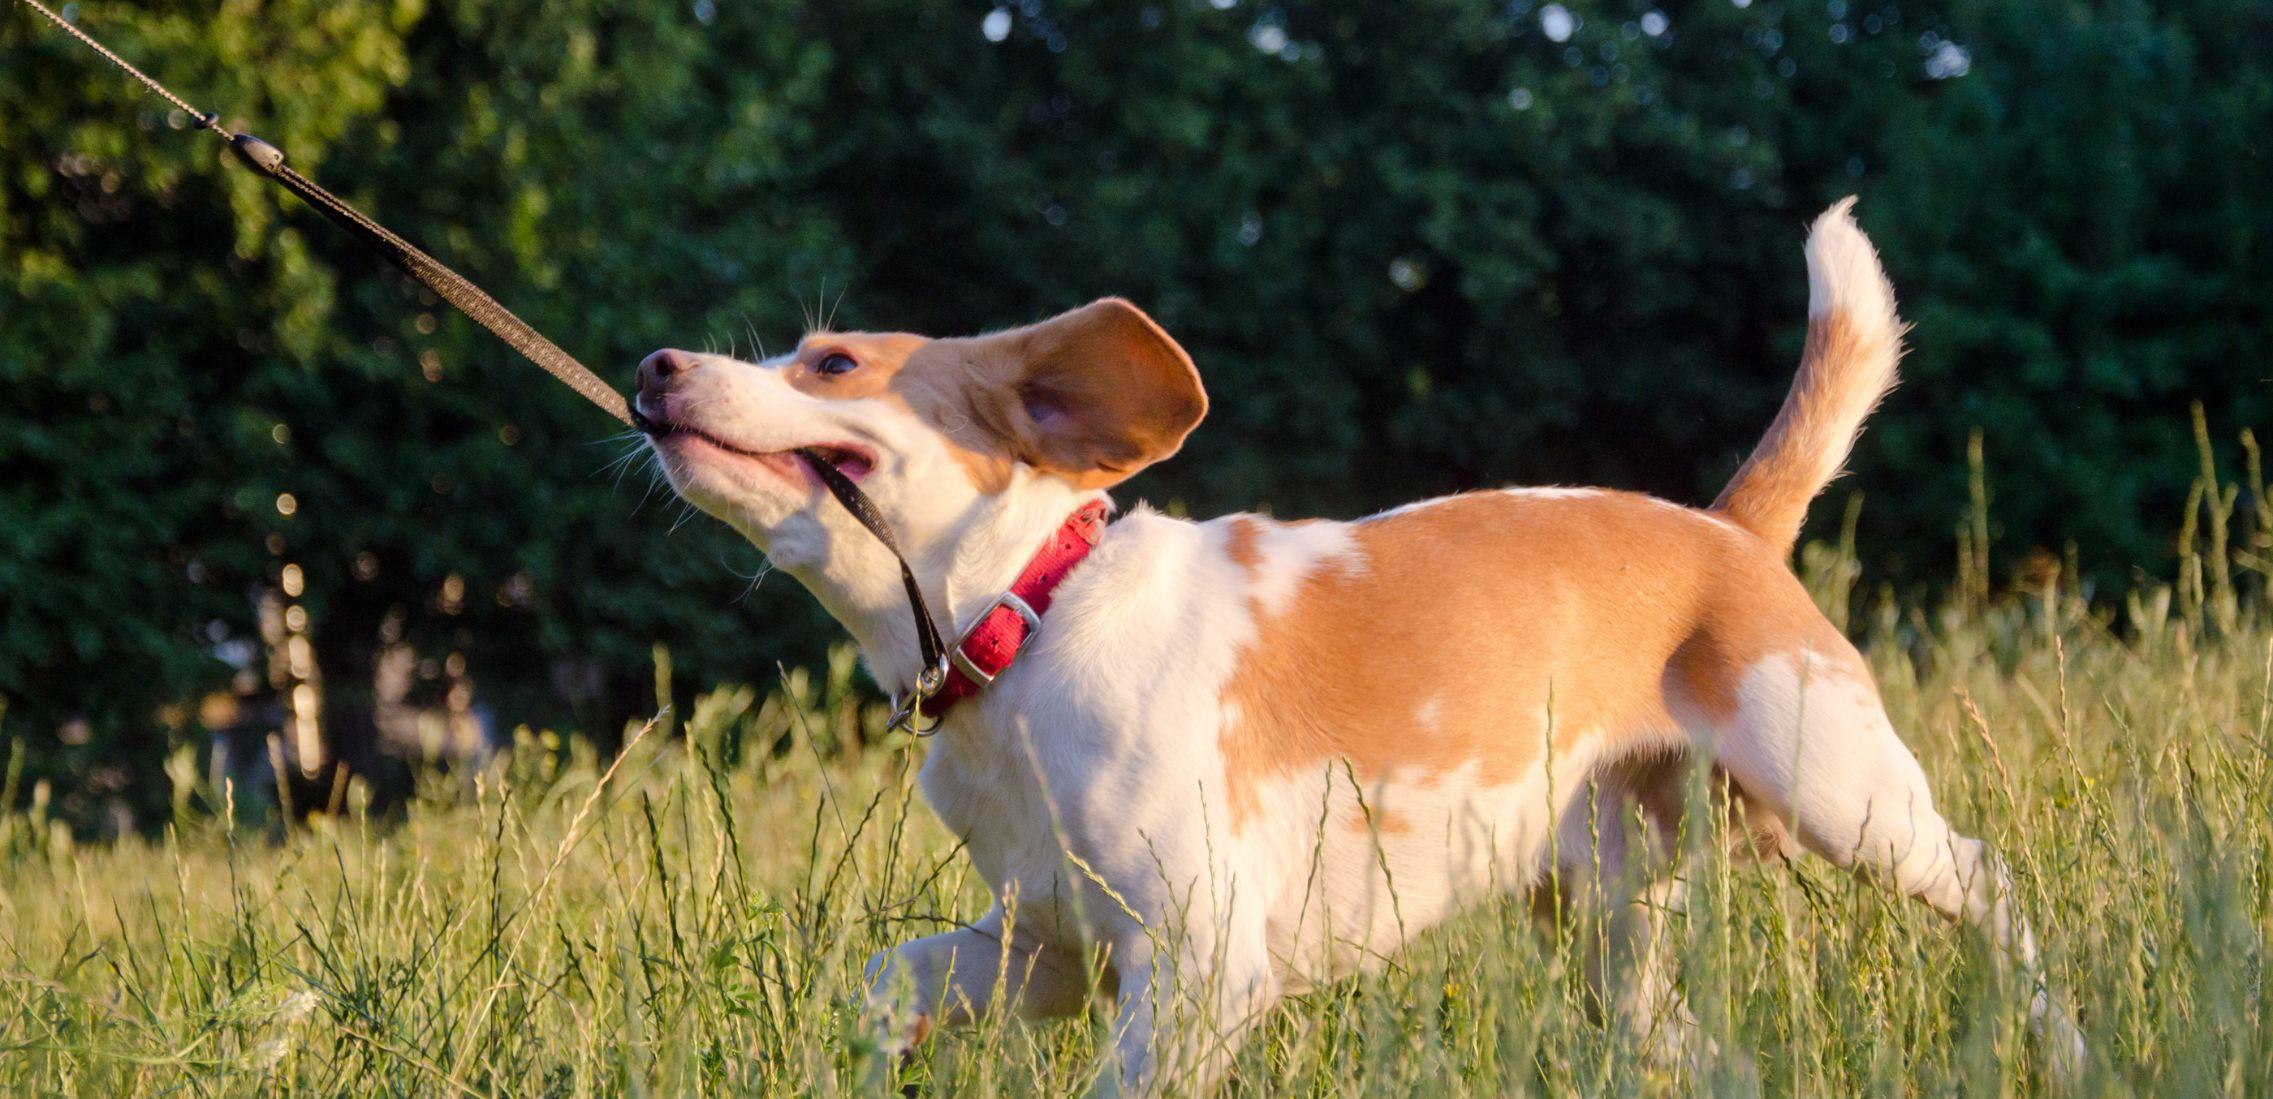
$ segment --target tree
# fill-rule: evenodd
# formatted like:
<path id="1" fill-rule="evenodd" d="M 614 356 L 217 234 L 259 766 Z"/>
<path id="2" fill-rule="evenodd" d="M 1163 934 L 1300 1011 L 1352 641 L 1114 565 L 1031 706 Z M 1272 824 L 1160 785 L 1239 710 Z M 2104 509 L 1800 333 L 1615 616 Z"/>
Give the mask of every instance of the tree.
<path id="1" fill-rule="evenodd" d="M 1261 504 L 1287 514 L 1353 515 L 1437 492 L 1507 483 L 1603 483 L 1705 502 L 1765 427 L 1796 363 L 1805 296 L 1798 244 L 1807 218 L 1852 192 L 1915 330 L 1907 377 L 1856 455 L 1870 567 L 1913 591 L 1943 579 L 1965 500 L 1964 438 L 1985 431 L 2003 562 L 2070 543 L 2101 581 L 2161 568 L 2193 468 L 2185 402 L 2205 398 L 2217 438 L 2266 419 L 2271 15 L 2235 0 L 2101 7 L 2068 0 L 1705 4 L 1022 0 L 984 12 L 904 0 L 764 4 L 400 0 L 390 5 L 283 4 L 197 16 L 109 1 L 85 14 L 119 48 L 288 149 L 295 163 L 464 271 L 605 374 L 660 345 L 786 346 L 814 310 L 846 326 L 956 334 L 1024 322 L 1110 292 L 1151 309 L 1196 355 L 1216 410 L 1182 456 L 1125 491 L 1204 514 Z M 95 795 L 152 791 L 167 738 L 197 735 L 180 704 L 222 684 L 254 633 L 252 597 L 296 563 L 331 714 L 353 713 L 388 635 L 443 670 L 455 654 L 499 718 L 608 728 L 648 701 L 650 645 L 670 644 L 684 684 L 767 677 L 774 660 L 809 661 L 836 631 L 792 584 L 749 585 L 756 552 L 657 497 L 636 471 L 615 488 L 607 423 L 201 139 L 66 41 L 19 16 L 5 24 L 0 353 L 0 692 L 41 773 L 100 776 Z"/>

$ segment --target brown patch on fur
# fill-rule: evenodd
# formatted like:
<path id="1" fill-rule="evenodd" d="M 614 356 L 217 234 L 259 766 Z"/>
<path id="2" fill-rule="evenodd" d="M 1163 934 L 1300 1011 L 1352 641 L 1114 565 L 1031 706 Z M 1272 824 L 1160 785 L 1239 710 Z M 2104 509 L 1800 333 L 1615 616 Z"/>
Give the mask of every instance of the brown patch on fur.
<path id="1" fill-rule="evenodd" d="M 1326 563 L 1302 579 L 1284 610 L 1272 616 L 1257 606 L 1256 636 L 1228 682 L 1223 702 L 1239 716 L 1221 735 L 1234 824 L 1253 813 L 1263 784 L 1345 760 L 1360 782 L 1426 779 L 1474 763 L 1486 786 L 1516 781 L 1538 763 L 1551 736 L 1557 753 L 1599 737 L 1609 758 L 1651 745 L 1686 744 L 1668 708 L 1668 690 L 1718 701 L 1759 658 L 1824 637 L 1844 645 L 1773 550 L 1753 537 L 1636 494 L 1607 492 L 1583 497 L 1474 493 L 1352 525 L 1356 559 Z M 1229 520 L 1229 552 L 1250 574 L 1273 566 L 1256 545 L 1270 521 L 1245 515 Z M 1432 723 L 1415 720 L 1415 699 L 1438 699 Z"/>
<path id="2" fill-rule="evenodd" d="M 1900 355 L 1899 339 L 1891 333 L 1859 323 L 1843 310 L 1811 318 L 1798 375 L 1770 429 L 1713 505 L 1783 554 L 1791 552 L 1810 503 L 1839 472 L 1862 422 L 1893 382 L 1893 359 Z"/>
<path id="3" fill-rule="evenodd" d="M 1369 806 L 1367 811 L 1354 811 L 1345 819 L 1349 829 L 1361 835 L 1401 835 L 1411 830 L 1411 824 L 1405 815 L 1391 809 Z"/>
<path id="4" fill-rule="evenodd" d="M 807 336 L 785 370 L 787 383 L 807 395 L 829 399 L 881 398 L 895 401 L 942 432 L 979 490 L 998 493 L 1007 487 L 1017 461 L 1069 479 L 1083 488 L 1106 488 L 1175 453 L 1206 412 L 1207 399 L 1191 360 L 1157 324 L 1125 300 L 1104 299 L 1034 325 L 979 337 L 931 339 L 915 335 L 817 332 Z M 838 376 L 821 375 L 817 364 L 838 352 L 855 358 L 858 368 Z"/>
<path id="5" fill-rule="evenodd" d="M 788 385 L 807 395 L 830 400 L 880 399 L 892 402 L 938 429 L 947 440 L 950 453 L 980 492 L 998 493 L 1009 487 L 1013 458 L 997 443 L 972 427 L 970 414 L 961 407 L 960 390 L 974 383 L 967 373 L 956 371 L 950 359 L 925 353 L 933 339 L 905 333 L 837 333 L 824 331 L 807 334 L 790 362 L 782 367 Z M 859 365 L 851 372 L 831 376 L 818 373 L 818 363 L 837 353 L 851 356 Z"/>
<path id="6" fill-rule="evenodd" d="M 1666 675 L 1679 700 L 1694 707 L 1715 724 L 1731 720 L 1739 707 L 1737 691 L 1746 672 L 1772 654 L 1804 654 L 1848 666 L 1853 677 L 1867 684 L 1871 679 L 1852 645 L 1819 611 L 1777 555 L 1732 560 L 1719 584 L 1732 593 L 1733 604 L 1698 621 L 1667 664 Z"/>
<path id="7" fill-rule="evenodd" d="M 1231 560 L 1243 569 L 1251 572 L 1261 558 L 1256 545 L 1260 530 L 1260 520 L 1247 516 L 1238 516 L 1230 519 L 1230 525 L 1226 551 Z"/>

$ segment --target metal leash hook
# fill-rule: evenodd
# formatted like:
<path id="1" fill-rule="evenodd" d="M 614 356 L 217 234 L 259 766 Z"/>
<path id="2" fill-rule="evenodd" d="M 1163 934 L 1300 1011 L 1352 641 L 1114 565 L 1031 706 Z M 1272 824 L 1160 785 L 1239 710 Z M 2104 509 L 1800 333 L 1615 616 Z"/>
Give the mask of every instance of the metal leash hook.
<path id="1" fill-rule="evenodd" d="M 919 738 L 927 738 L 937 731 L 944 722 L 943 716 L 931 716 L 929 725 L 920 724 L 926 716 L 922 710 L 923 705 L 945 686 L 947 671 L 946 658 L 942 658 L 940 663 L 920 672 L 915 687 L 893 696 L 894 707 L 887 722 L 886 733 L 904 730 Z"/>

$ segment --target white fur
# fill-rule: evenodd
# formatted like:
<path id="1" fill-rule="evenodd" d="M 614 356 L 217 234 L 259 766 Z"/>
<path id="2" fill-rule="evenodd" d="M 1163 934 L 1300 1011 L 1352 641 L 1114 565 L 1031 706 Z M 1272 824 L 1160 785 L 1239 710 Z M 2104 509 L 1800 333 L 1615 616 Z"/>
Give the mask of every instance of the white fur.
<path id="1" fill-rule="evenodd" d="M 1524 498 L 1550 500 L 1573 500 L 1599 498 L 1605 494 L 1604 490 L 1596 488 L 1553 486 L 1511 488 L 1504 490 L 1508 495 Z"/>
<path id="2" fill-rule="evenodd" d="M 1258 821 L 1233 829 L 1220 741 L 1244 716 L 1222 701 L 1224 685 L 1258 634 L 1258 617 L 1285 613 L 1307 581 L 1326 572 L 1367 568 L 1349 523 L 1252 524 L 1252 570 L 1232 559 L 1235 519 L 1195 524 L 1140 508 L 1114 523 L 1097 549 L 1057 589 L 1044 628 L 993 686 L 954 710 L 930 743 L 920 786 L 1002 902 L 974 926 L 909 943 L 876 959 L 873 978 L 888 1019 L 941 1014 L 952 1021 L 983 1009 L 995 985 L 970 975 L 1014 967 L 1028 979 L 1021 1010 L 1069 1010 L 1082 997 L 1053 974 L 1083 973 L 1087 947 L 1104 949 L 1120 986 L 1119 1066 L 1105 1085 L 1149 1087 L 1165 1064 L 1204 1075 L 1220 1070 L 1224 1045 L 1161 1046 L 1161 1035 L 1232 1035 L 1275 997 L 1371 966 L 1481 890 L 1528 888 L 1544 865 L 1556 822 L 1590 762 L 1568 757 L 1501 785 L 1482 785 L 1474 769 L 1376 779 L 1360 791 L 1345 768 L 1293 776 L 1260 790 Z M 958 627 L 1008 585 L 1038 544 L 1086 496 L 1029 474 L 1003 494 L 979 495 L 953 466 L 936 432 L 885 401 L 818 402 L 783 385 L 766 367 L 704 358 L 672 391 L 673 413 L 741 446 L 782 448 L 843 436 L 876 446 L 880 462 L 862 487 L 889 516 L 927 585 L 956 607 Z M 666 468 L 683 494 L 742 530 L 812 588 L 860 640 L 880 681 L 893 688 L 912 676 L 914 644 L 891 558 L 820 493 L 750 477 L 679 454 Z M 1405 823 L 1393 834 L 1366 826 L 1385 813 Z M 1546 490 L 1548 499 L 1588 495 L 1584 490 Z"/>
<path id="3" fill-rule="evenodd" d="M 1839 476 L 1867 416 L 1896 384 L 1902 334 L 1892 290 L 1871 243 L 1852 219 L 1852 196 L 1829 208 L 1813 225 L 1805 250 L 1810 292 L 1811 331 L 1834 316 L 1846 321 L 1849 343 L 1805 363 L 1787 407 L 1738 478 L 1724 494 L 1724 502 L 1742 507 L 1733 497 L 1756 462 L 1775 466 L 1779 457 L 1819 488 Z M 1810 409 L 1813 415 L 1795 416 L 1798 408 Z M 1796 520 L 1784 537 L 1796 535 Z"/>
<path id="4" fill-rule="evenodd" d="M 982 495 L 961 471 L 942 432 L 894 404 L 882 400 L 834 401 L 805 396 L 781 379 L 782 358 L 754 364 L 702 354 L 666 397 L 671 408 L 648 410 L 700 428 L 746 451 L 776 451 L 842 439 L 872 445 L 880 462 L 862 487 L 894 524 L 929 599 L 946 613 L 940 627 L 955 636 L 1006 589 L 1042 540 L 1085 500 L 1097 496 L 1020 466 L 1008 491 Z M 917 672 L 917 646 L 896 564 L 881 544 L 824 494 L 666 443 L 658 448 L 665 473 L 682 496 L 728 523 L 767 553 L 771 563 L 798 578 L 859 641 L 870 670 L 888 691 L 905 690 Z"/>
<path id="5" fill-rule="evenodd" d="M 1266 616 L 1283 613 L 1305 580 L 1324 567 L 1363 569 L 1363 562 L 1347 523 L 1315 522 L 1303 524 L 1262 524 L 1256 547 L 1261 559 L 1253 577 L 1251 595 Z"/>
<path id="6" fill-rule="evenodd" d="M 1335 762 L 1262 782 L 1240 827 L 1233 827 L 1224 739 L 1252 716 L 1226 700 L 1226 687 L 1268 617 L 1288 613 L 1313 579 L 1369 567 L 1351 523 L 1187 522 L 1140 507 L 1113 524 L 1092 554 L 1058 588 L 1041 630 L 993 685 L 953 710 L 929 744 L 920 787 L 997 898 L 974 925 L 906 943 L 874 958 L 869 975 L 876 1016 L 904 1039 L 915 1020 L 960 1021 L 999 1005 L 1039 1018 L 1080 1010 L 1095 949 L 1117 994 L 1113 1061 L 1098 1090 L 1151 1090 L 1167 1078 L 1204 1093 L 1254 1019 L 1279 996 L 1375 966 L 1402 943 L 1481 893 L 1530 890 L 1553 859 L 1598 859 L 1612 879 L 1630 852 L 1611 804 L 1596 818 L 1578 799 L 1612 730 L 1575 730 L 1576 749 L 1548 757 L 1509 779 L 1486 783 L 1478 764 L 1360 776 Z M 1736 716 L 1719 722 L 1668 687 L 1672 748 L 1716 752 L 1719 764 L 1794 825 L 1808 847 L 1848 865 L 1879 868 L 1941 910 L 1982 924 L 2033 973 L 2034 943 L 2004 901 L 2001 867 L 1935 815 L 1921 770 L 1895 735 L 1856 656 L 1851 651 L 1773 656 L 1743 676 Z M 875 448 L 879 460 L 862 486 L 892 523 L 929 595 L 951 612 L 942 626 L 956 633 L 1006 588 L 1056 526 L 1096 493 L 1018 465 L 1006 491 L 978 492 L 939 427 L 886 400 L 820 401 L 786 384 L 777 363 L 745 364 L 706 355 L 670 382 L 663 413 L 753 451 L 850 440 Z M 895 691 L 913 681 L 917 650 L 893 558 L 822 491 L 786 478 L 758 476 L 715 454 L 660 442 L 667 474 L 685 497 L 737 527 L 807 585 L 859 640 L 878 682 Z M 1807 250 L 1814 307 L 1892 326 L 1892 295 L 1843 203 L 1818 221 Z M 1666 968 L 1645 964 L 1634 997 L 1678 1005 Z M 1600 498 L 1604 490 L 1549 487 L 1509 490 L 1516 499 L 1552 501 Z M 1698 539 L 1735 533 L 1720 516 L 1655 502 L 1695 518 Z M 1444 698 L 1413 699 L 1416 729 L 1445 721 Z M 1235 537 L 1249 537 L 1252 569 L 1235 558 Z M 1431 500 L 1365 522 L 1439 505 Z"/>
<path id="7" fill-rule="evenodd" d="M 1809 286 L 1809 316 L 1822 317 L 1842 311 L 1874 332 L 1891 335 L 1897 324 L 1894 293 L 1870 240 L 1862 233 L 1851 215 L 1856 199 L 1850 195 L 1827 210 L 1813 224 L 1805 249 Z"/>
<path id="8" fill-rule="evenodd" d="M 1416 711 L 1415 718 L 1416 724 L 1425 729 L 1433 729 L 1439 725 L 1443 707 L 1443 699 L 1439 694 L 1425 700 Z"/>

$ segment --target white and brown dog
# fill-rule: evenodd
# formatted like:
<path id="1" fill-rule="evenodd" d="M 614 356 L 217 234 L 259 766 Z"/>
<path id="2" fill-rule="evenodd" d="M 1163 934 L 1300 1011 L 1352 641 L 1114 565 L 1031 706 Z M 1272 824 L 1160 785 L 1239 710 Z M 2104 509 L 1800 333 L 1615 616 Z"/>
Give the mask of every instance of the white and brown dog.
<path id="1" fill-rule="evenodd" d="M 1641 883 L 1654 897 L 1617 896 L 1621 942 L 1655 942 L 1647 922 L 1677 900 L 1662 858 L 1693 757 L 1721 776 L 1762 842 L 1868 872 L 1952 918 L 1980 926 L 2033 983 L 2035 949 L 1995 856 L 1947 824 L 1855 648 L 1818 611 L 1786 563 L 1809 503 L 1839 471 L 1866 415 L 1895 382 L 1902 327 L 1872 247 L 1850 218 L 1848 200 L 1819 218 L 1807 243 L 1810 325 L 1796 383 L 1768 434 L 1710 509 L 1625 492 L 1554 487 L 1463 493 L 1352 522 L 1284 521 L 1246 513 L 1198 523 L 1139 508 L 1104 527 L 1105 490 L 1176 451 L 1208 407 L 1194 363 L 1162 329 L 1127 301 L 1105 299 L 1028 327 L 970 338 L 813 332 L 792 353 L 756 364 L 666 349 L 641 364 L 637 404 L 670 481 L 685 498 L 738 529 L 805 584 L 856 637 L 879 684 L 905 693 L 924 672 L 896 557 L 833 500 L 808 462 L 821 457 L 856 482 L 886 520 L 950 636 L 969 635 L 948 688 L 924 707 L 939 723 L 921 788 L 998 898 L 972 926 L 908 942 L 873 961 L 871 998 L 907 1035 L 998 1008 L 1036 1019 L 1078 1011 L 1097 985 L 1116 990 L 1116 1058 L 1099 1089 L 1208 1088 L 1246 1028 L 1277 998 L 1364 968 L 1487 890 L 1535 890 L 1558 857 L 1583 881 Z M 1685 1018 L 1661 955 L 1642 947 L 1631 977 L 1605 998 L 1680 1049 Z M 2071 1068 L 2081 1040 L 2038 982 L 2030 1014 Z"/>

